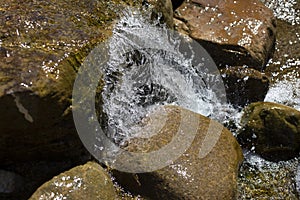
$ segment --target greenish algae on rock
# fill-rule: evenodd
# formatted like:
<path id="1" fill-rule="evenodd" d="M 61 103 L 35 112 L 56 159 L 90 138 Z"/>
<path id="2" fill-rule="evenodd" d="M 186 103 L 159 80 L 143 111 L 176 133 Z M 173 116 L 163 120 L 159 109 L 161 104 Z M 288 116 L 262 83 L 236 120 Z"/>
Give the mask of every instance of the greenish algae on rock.
<path id="1" fill-rule="evenodd" d="M 27 199 L 40 183 L 50 178 L 59 171 L 81 163 L 89 156 L 78 137 L 70 110 L 73 83 L 78 69 L 85 58 L 96 45 L 110 38 L 113 26 L 126 6 L 142 8 L 143 0 L 118 0 L 102 1 L 76 0 L 32 1 L 2 0 L 0 4 L 0 121 L 0 168 L 11 170 L 26 178 L 26 183 L 22 190 L 4 196 L 0 195 L 0 199 Z M 156 13 L 163 10 L 162 17 L 172 16 L 172 8 L 167 8 L 159 1 L 149 2 L 157 9 Z M 45 167 L 42 177 L 39 172 L 34 176 L 32 171 L 36 171 L 39 162 L 45 162 L 51 169 Z M 66 162 L 67 164 L 52 166 L 54 162 Z"/>
<path id="2" fill-rule="evenodd" d="M 249 149 L 254 149 L 253 151 L 260 155 L 264 158 L 272 161 L 289 160 L 299 155 L 300 149 L 300 112 L 292 108 L 279 104 L 267 102 L 256 102 L 258 103 L 253 103 L 246 107 L 241 122 L 242 128 L 238 136 L 240 143 L 245 147 Z"/>
<path id="3" fill-rule="evenodd" d="M 75 157 L 80 155 L 83 151 L 82 145 L 77 137 L 70 113 L 65 112 L 70 107 L 72 87 L 76 74 L 76 69 L 95 43 L 105 40 L 110 34 L 110 25 L 115 17 L 114 13 L 107 3 L 80 1 L 58 1 L 52 2 L 44 1 L 24 2 L 14 1 L 0 1 L 1 23 L 0 34 L 0 57 L 1 84 L 0 98 L 2 115 L 0 120 L 1 134 L 0 156 L 1 164 L 35 158 Z"/>
<path id="4" fill-rule="evenodd" d="M 79 200 L 83 199 L 108 200 L 113 200 L 117 199 L 117 195 L 114 187 L 110 177 L 107 173 L 99 164 L 92 162 L 88 162 L 87 164 L 73 168 L 72 169 L 52 178 L 51 180 L 43 184 L 29 199 L 32 200 L 37 200 L 60 199 L 70 199 Z"/>
<path id="5" fill-rule="evenodd" d="M 149 172 L 135 174 L 122 172 L 114 170 L 113 175 L 118 183 L 129 191 L 151 199 L 235 199 L 237 191 L 237 184 L 236 182 L 239 165 L 243 159 L 241 148 L 231 133 L 221 125 L 203 116 L 175 106 L 165 106 L 158 110 L 153 117 L 158 117 L 166 111 L 166 121 L 158 133 L 149 139 L 134 138 L 129 141 L 125 149 L 131 152 L 141 152 L 145 153 L 155 151 L 164 147 L 180 135 L 185 139 L 177 141 L 180 146 L 184 145 L 193 132 L 185 132 L 186 129 L 191 130 L 195 130 L 195 137 L 191 144 L 182 155 L 161 169 Z M 201 156 L 205 151 L 204 140 L 213 140 L 217 138 L 216 144 L 210 142 L 212 149 L 205 156 Z M 166 158 L 170 156 L 167 152 L 162 152 L 159 156 Z M 149 166 L 157 164 L 151 160 L 148 161 Z M 209 124 L 214 131 L 208 133 Z M 122 163 L 122 155 L 120 155 L 119 162 Z M 180 119 L 187 119 L 183 124 Z M 132 166 L 139 161 L 132 161 Z M 148 122 L 153 123 L 150 119 Z M 178 151 L 174 149 L 170 151 Z M 195 122 L 198 122 L 195 127 Z"/>
<path id="6" fill-rule="evenodd" d="M 142 0 L 82 1 L 77 0 L 67 1 L 62 0 L 50 1 L 11 1 L 5 0 L 0 2 L 0 99 L 1 107 L 0 126 L 1 132 L 0 139 L 0 164 L 31 159 L 75 158 L 81 155 L 84 151 L 80 141 L 77 136 L 70 111 L 72 89 L 77 70 L 84 59 L 95 45 L 106 40 L 110 37 L 113 25 L 120 15 L 125 6 L 136 6 L 141 8 Z M 164 11 L 163 16 L 172 16 L 172 7 L 164 7 L 160 0 L 151 3 L 158 8 L 156 12 Z"/>

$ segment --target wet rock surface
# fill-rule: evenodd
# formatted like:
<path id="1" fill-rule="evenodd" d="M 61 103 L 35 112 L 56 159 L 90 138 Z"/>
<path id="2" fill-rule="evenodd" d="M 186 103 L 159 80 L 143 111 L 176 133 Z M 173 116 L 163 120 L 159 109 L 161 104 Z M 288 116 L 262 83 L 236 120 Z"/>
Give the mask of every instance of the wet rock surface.
<path id="1" fill-rule="evenodd" d="M 0 199 L 3 200 L 28 199 L 37 188 L 44 183 L 54 176 L 77 165 L 85 163 L 91 158 L 89 157 L 86 158 L 82 158 L 75 160 L 67 159 L 63 161 L 34 161 L 20 162 L 14 165 L 2 165 L 1 167 L 3 171 L 10 172 L 13 178 L 13 182 L 10 182 L 10 186 L 14 185 L 12 192 L 8 192 L 0 191 Z M 0 185 L 7 186 L 7 179 L 1 178 L 0 181 Z"/>
<path id="2" fill-rule="evenodd" d="M 90 159 L 76 135 L 69 109 L 72 85 L 78 68 L 84 58 L 97 43 L 105 40 L 111 35 L 111 27 L 121 7 L 114 5 L 135 5 L 155 3 L 157 11 L 167 11 L 162 14 L 168 25 L 172 27 L 172 15 L 169 1 L 154 1 L 142 2 L 137 0 L 111 1 L 39 1 L 14 1 L 3 0 L 0 4 L 0 99 L 1 106 L 0 125 L 1 132 L 0 141 L 0 199 L 27 199 L 37 187 L 55 175 L 76 165 L 84 163 Z M 264 75 L 259 72 L 272 55 L 275 32 L 273 18 L 264 7 L 252 5 L 253 1 L 235 1 L 238 5 L 234 6 L 234 1 L 208 1 L 194 0 L 185 2 L 179 9 L 186 17 L 177 16 L 181 13 L 176 12 L 176 25 L 178 30 L 197 39 L 210 51 L 222 68 L 227 65 L 222 71 L 228 79 L 225 79 L 232 102 L 243 105 L 252 101 L 261 100 L 266 84 Z M 137 194 L 143 193 L 148 198 L 178 199 L 185 195 L 192 198 L 198 198 L 198 191 L 204 199 L 233 197 L 236 192 L 236 169 L 241 158 L 236 142 L 232 138 L 225 142 L 223 137 L 218 142 L 235 144 L 221 149 L 216 148 L 202 160 L 191 154 L 181 156 L 174 164 L 152 173 L 136 174 L 118 174 L 118 178 L 125 187 Z M 266 98 L 299 109 L 299 54 L 299 18 L 299 2 L 292 0 L 285 1 L 277 0 L 262 0 L 277 16 L 277 36 L 276 49 L 273 59 L 267 64 L 266 73 L 274 83 L 272 97 Z M 277 163 L 268 163 L 263 159 L 253 160 L 249 157 L 243 164 L 239 174 L 238 199 L 299 199 L 295 186 L 300 186 L 300 179 L 296 176 L 297 159 L 290 164 L 281 162 Z M 161 134 L 148 143 L 140 139 L 130 144 L 131 151 L 144 151 L 157 150 L 171 140 L 168 134 L 160 141 Z M 280 148 L 280 153 L 275 154 L 263 145 L 263 151 L 266 158 L 274 160 L 292 158 L 298 155 L 291 147 L 297 149 L 294 138 L 288 148 Z M 283 114 L 276 111 L 267 113 L 274 116 L 271 121 L 278 118 L 278 124 L 273 123 L 275 132 L 285 128 L 292 132 L 298 128 L 283 117 L 291 118 L 294 111 Z M 93 174 L 85 180 L 92 180 L 103 171 L 93 168 L 80 167 L 75 168 Z M 47 191 L 60 193 L 70 191 L 68 187 L 55 188 L 46 182 Z M 194 144 L 188 151 L 199 152 L 202 136 Z M 134 197 L 124 192 L 118 199 L 143 199 L 139 196 Z M 249 86 L 253 89 L 262 92 L 258 94 L 243 92 Z M 77 183 L 74 178 L 63 181 L 62 186 Z M 205 28 L 204 39 L 200 28 L 195 25 L 199 20 Z M 178 127 L 174 119 L 170 119 L 170 131 Z M 243 14 L 242 19 L 239 10 L 252 8 L 251 13 Z M 232 147 L 235 157 L 228 158 L 229 154 L 222 156 L 222 152 L 231 152 Z M 229 159 L 232 165 L 227 169 L 222 168 Z M 39 189 L 32 198 L 37 198 L 38 193 L 42 195 L 44 189 Z M 96 196 L 99 188 L 95 188 L 89 194 Z M 226 24 L 218 18 L 234 20 Z M 250 68 L 231 66 L 248 64 Z M 241 85 L 235 85 L 232 80 L 240 81 Z M 250 148 L 256 142 L 252 136 Z M 228 11 L 220 10 L 232 5 Z M 237 35 L 243 37 L 236 43 Z M 222 135 L 229 135 L 228 131 L 223 131 Z M 207 164 L 200 169 L 203 160 Z M 46 161 L 26 161 L 33 160 L 46 159 Z M 240 30 L 239 34 L 235 35 L 234 30 Z M 245 27 L 245 34 L 241 31 L 241 27 Z M 278 98 L 287 94 L 286 99 Z M 259 31 L 256 36 L 252 31 Z M 222 16 L 214 16 L 221 12 Z M 154 18 L 159 14 L 155 11 Z M 219 7 L 217 4 L 226 3 Z M 277 152 L 278 148 L 271 148 Z M 80 191 L 81 195 L 87 191 Z M 252 17 L 247 19 L 246 14 Z M 222 36 L 219 39 L 216 33 Z M 228 86 L 233 85 L 234 90 Z M 225 175 L 220 178 L 220 173 Z M 220 29 L 214 29 L 218 25 Z M 228 42 L 235 40 L 233 44 Z M 206 18 L 201 15 L 207 14 Z"/>
<path id="3" fill-rule="evenodd" d="M 29 198 L 30 200 L 55 199 L 95 199 L 112 200 L 116 199 L 117 195 L 114 187 L 110 177 L 107 173 L 101 166 L 93 162 L 89 162 L 84 165 L 78 166 L 70 170 L 60 174 L 54 177 L 49 181 L 45 183 Z"/>
<path id="4" fill-rule="evenodd" d="M 262 0 L 263 3 L 273 11 L 277 21 L 277 30 L 276 43 L 274 55 L 268 63 L 264 72 L 270 77 L 270 88 L 266 96 L 265 101 L 270 102 L 274 102 L 292 107 L 299 110 L 300 101 L 299 100 L 300 93 L 299 86 L 299 60 L 300 56 L 299 52 L 300 16 L 300 2 L 292 0 Z M 292 160 L 276 162 L 270 162 L 256 155 L 245 155 L 245 162 L 242 164 L 239 177 L 239 199 L 299 199 L 300 185 L 299 157 L 294 158 L 287 152 L 286 156 L 290 156 Z"/>
<path id="5" fill-rule="evenodd" d="M 267 62 L 272 56 L 274 49 L 276 30 L 276 23 L 272 11 L 266 7 L 262 2 L 257 0 L 245 1 L 212 1 L 193 0 L 185 1 L 175 12 L 175 18 L 178 19 L 177 24 L 177 29 L 181 32 L 188 33 L 188 35 L 199 42 L 210 54 L 216 63 L 220 66 L 224 66 L 229 65 L 234 66 L 247 65 L 259 70 L 263 69 Z"/>
<path id="6" fill-rule="evenodd" d="M 75 131 L 70 109 L 73 82 L 78 68 L 93 46 L 100 42 L 104 41 L 110 36 L 113 22 L 117 19 L 121 9 L 129 5 L 141 5 L 142 1 L 71 1 L 67 2 L 58 0 L 54 2 L 43 1 L 33 2 L 1 1 L 0 6 L 0 21 L 1 25 L 0 36 L 0 79 L 1 83 L 0 90 L 1 116 L 0 129 L 1 127 L 0 156 L 1 165 L 12 161 L 34 159 L 62 157 L 68 158 L 80 156 L 84 151 Z M 171 1 L 164 1 L 168 7 L 164 7 L 162 1 L 149 3 L 163 11 L 171 23 L 172 15 Z"/>
<path id="7" fill-rule="evenodd" d="M 0 6 L 1 14 L 0 18 L 1 26 L 0 37 L 1 45 L 0 74 L 1 88 L 0 92 L 1 112 L 1 136 L 0 155 L 1 165 L 9 162 L 43 158 L 68 157 L 79 157 L 83 151 L 82 145 L 76 134 L 68 108 L 71 102 L 72 84 L 81 61 L 95 42 L 100 42 L 109 36 L 109 28 L 115 14 L 104 4 L 95 2 L 91 4 L 83 1 L 66 2 L 62 1 L 51 2 L 43 1 L 33 2 L 1 1 Z M 106 15 L 96 9 L 107 10 L 110 14 Z M 74 4 L 81 5 L 74 8 Z"/>
<path id="8" fill-rule="evenodd" d="M 299 195 L 297 191 L 296 186 L 295 180 L 298 162 L 298 160 L 294 159 L 289 161 L 276 163 L 267 161 L 257 156 L 250 153 L 246 153 L 245 157 L 245 162 L 241 166 L 238 178 L 238 190 L 239 192 L 238 199 L 299 199 Z"/>
<path id="9" fill-rule="evenodd" d="M 234 199 L 236 194 L 236 176 L 239 165 L 243 158 L 240 147 L 231 133 L 220 124 L 200 115 L 175 106 L 167 106 L 160 110 L 154 115 L 161 115 L 165 109 L 167 119 L 163 126 L 157 134 L 149 139 L 134 139 L 130 140 L 126 149 L 132 152 L 149 152 L 157 150 L 164 146 L 178 134 L 182 134 L 186 139 L 189 135 L 194 133 L 182 131 L 187 128 L 190 130 L 195 129 L 196 135 L 190 147 L 176 160 L 159 170 L 147 173 L 134 174 L 116 171 L 113 172 L 117 182 L 126 189 L 134 193 L 153 199 Z M 193 120 L 199 121 L 193 129 Z M 212 123 L 210 128 L 212 132 L 208 133 L 209 123 Z M 171 156 L 164 153 L 159 156 L 166 157 Z M 190 119 L 183 123 L 179 120 L 183 119 Z M 149 160 L 149 165 L 155 164 L 153 161 Z M 177 143 L 183 145 L 184 140 Z M 207 148 L 207 143 L 212 146 Z M 211 147 L 211 151 L 207 150 Z M 122 155 L 119 159 L 122 160 Z"/>
<path id="10" fill-rule="evenodd" d="M 276 21 L 271 10 L 265 6 L 262 2 L 253 0 L 249 1 L 209 1 L 193 0 L 184 2 L 175 12 L 175 29 L 184 34 L 188 35 L 199 42 L 208 52 L 221 70 L 223 75 L 223 79 L 226 89 L 228 99 L 235 107 L 244 106 L 252 102 L 259 101 L 263 101 L 268 89 L 269 83 L 263 74 L 259 74 L 265 67 L 268 61 L 273 55 L 275 45 L 276 25 Z M 266 13 L 263 15 L 258 13 Z"/>
<path id="11" fill-rule="evenodd" d="M 246 147 L 253 150 L 264 158 L 274 161 L 284 160 L 288 160 L 293 158 L 299 155 L 300 147 L 300 112 L 296 110 L 286 106 L 278 104 L 266 102 L 254 103 L 245 108 L 243 117 L 241 122 L 243 127 L 241 131 L 238 136 L 239 142 Z"/>
<path id="12" fill-rule="evenodd" d="M 220 70 L 220 73 L 223 79 L 226 91 L 226 97 L 233 105 L 242 107 L 253 102 L 263 101 L 268 91 L 269 87 L 269 77 L 257 70 L 243 66 L 237 67 L 231 67 L 225 68 Z"/>
<path id="13" fill-rule="evenodd" d="M 110 1 L 66 1 L 62 0 L 50 1 L 11 1 L 5 0 L 0 2 L 0 113 L 0 168 L 20 175 L 26 179 L 21 192 L 10 194 L 0 194 L 0 199 L 27 199 L 30 192 L 35 188 L 61 170 L 72 167 L 90 158 L 78 137 L 74 124 L 70 107 L 73 83 L 76 73 L 82 62 L 96 44 L 105 41 L 111 36 L 112 26 L 127 5 L 141 8 L 143 2 L 138 0 Z M 172 7 L 170 1 L 149 1 L 148 6 L 151 10 L 155 6 L 155 13 L 165 12 L 161 14 L 172 26 Z M 38 168 L 44 169 L 44 173 L 32 173 Z M 56 162 L 64 162 L 61 164 L 52 164 Z M 52 167 L 47 168 L 47 164 Z"/>

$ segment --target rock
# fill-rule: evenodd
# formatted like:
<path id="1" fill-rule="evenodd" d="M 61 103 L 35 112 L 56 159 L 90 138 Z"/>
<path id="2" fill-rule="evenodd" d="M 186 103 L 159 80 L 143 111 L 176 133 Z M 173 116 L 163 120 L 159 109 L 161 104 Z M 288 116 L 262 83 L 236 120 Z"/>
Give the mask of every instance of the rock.
<path id="1" fill-rule="evenodd" d="M 256 155 L 251 153 L 245 156 L 245 160 L 241 166 L 239 171 L 238 184 L 238 188 L 239 194 L 237 199 L 299 199 L 299 193 L 297 192 L 296 185 L 295 174 L 297 170 L 298 160 L 294 159 L 286 162 L 280 162 L 278 163 L 267 161 Z"/>
<path id="2" fill-rule="evenodd" d="M 30 198 L 30 200 L 55 199 L 92 199 L 115 200 L 116 198 L 116 193 L 112 182 L 109 175 L 107 173 L 101 166 L 93 162 L 89 162 L 84 165 L 78 166 L 72 169 L 52 178 L 52 179 L 41 186 Z"/>
<path id="3" fill-rule="evenodd" d="M 265 74 L 253 69 L 246 66 L 239 66 L 237 67 L 231 67 L 225 68 L 220 70 L 220 73 L 223 79 L 225 87 L 227 99 L 234 105 L 244 107 L 244 106 L 253 102 L 263 101 L 268 91 L 269 87 L 269 78 Z"/>
<path id="4" fill-rule="evenodd" d="M 173 29 L 174 25 L 173 18 L 173 9 L 171 0 L 158 0 L 160 1 L 154 0 L 147 0 L 145 1 L 152 5 L 153 5 L 154 10 L 153 15 L 154 19 L 157 19 L 157 16 L 162 16 L 161 21 L 162 23 L 166 23 L 166 24 L 169 28 Z"/>
<path id="5" fill-rule="evenodd" d="M 9 171 L 3 170 L 0 169 L 0 194 L 3 193 L 7 194 L 10 193 L 16 192 L 21 189 L 24 182 L 23 177 L 15 173 Z M 1 194 L 0 196 L 1 198 Z"/>
<path id="6" fill-rule="evenodd" d="M 113 170 L 113 174 L 116 178 L 116 181 L 131 192 L 153 199 L 234 199 L 236 194 L 236 181 L 238 168 L 243 158 L 242 152 L 240 147 L 231 133 L 221 125 L 203 116 L 175 106 L 166 106 L 161 108 L 151 116 L 148 122 L 150 126 L 150 130 L 156 130 L 158 125 L 155 120 L 163 121 L 161 116 L 165 116 L 165 122 L 157 134 L 148 139 L 135 138 L 130 140 L 125 148 L 131 152 L 141 152 L 146 153 L 156 151 L 167 146 L 170 141 L 177 141 L 176 145 L 182 146 L 186 145 L 188 138 L 192 137 L 191 145 L 184 150 L 186 150 L 183 154 L 179 154 L 177 159 L 171 160 L 171 155 L 174 151 L 178 151 L 178 146 L 166 149 L 159 154 L 158 163 L 153 160 L 146 161 L 150 167 L 167 159 L 165 167 L 154 171 L 135 174 Z M 131 160 L 132 166 L 128 167 L 133 167 L 139 160 Z M 119 162 L 123 163 L 121 154 Z M 209 123 L 211 128 L 208 134 Z M 146 133 L 149 131 L 145 128 Z M 182 137 L 181 139 L 175 137 Z"/>
<path id="7" fill-rule="evenodd" d="M 289 160 L 299 155 L 300 147 L 300 112 L 296 110 L 286 106 L 274 103 L 266 102 L 256 102 L 258 103 L 253 103 L 246 107 L 241 122 L 243 128 L 241 130 L 238 136 L 240 142 L 245 148 L 254 149 L 255 153 L 259 154 L 264 158 L 272 161 Z"/>
<path id="8" fill-rule="evenodd" d="M 185 1 L 183 0 L 171 0 L 172 2 L 173 10 L 175 10 Z"/>
<path id="9" fill-rule="evenodd" d="M 17 177 L 21 177 L 21 179 L 19 178 L 14 179 L 17 187 L 13 192 L 9 193 L 0 193 L 0 199 L 7 200 L 16 200 L 14 199 L 23 200 L 28 200 L 28 199 L 38 187 L 56 175 L 71 168 L 85 163 L 90 159 L 90 155 L 89 158 L 82 159 L 81 161 L 75 160 L 67 159 L 63 161 L 34 161 L 20 162 L 16 164 L 7 165 L 0 168 L 3 168 L 3 171 L 7 171 L 11 173 L 16 175 Z M 5 179 L 3 179 L 3 183 L 5 183 Z"/>
<path id="10" fill-rule="evenodd" d="M 220 1 L 212 0 L 208 1 L 198 0 L 193 0 L 189 1 L 185 1 L 175 12 L 175 18 L 176 18 L 186 25 L 183 25 L 177 22 L 177 30 L 181 31 L 183 26 L 189 29 L 183 31 L 187 32 L 194 39 L 198 41 L 210 54 L 216 63 L 221 67 L 228 65 L 233 66 L 240 66 L 244 64 L 259 70 L 263 69 L 267 62 L 272 56 L 275 44 L 276 26 L 276 22 L 271 10 L 264 6 L 262 2 L 258 0 L 242 1 L 244 0 L 234 0 Z"/>
<path id="11" fill-rule="evenodd" d="M 95 45 L 109 38 L 114 21 L 118 19 L 118 14 L 124 5 L 141 6 L 143 0 L 135 1 L 128 0 L 120 1 L 100 1 L 78 0 L 66 1 L 58 0 L 54 2 L 44 1 L 23 2 L 4 0 L 0 2 L 0 23 L 2 24 L 0 32 L 0 102 L 1 106 L 0 125 L 1 132 L 0 139 L 0 165 L 16 162 L 41 159 L 51 160 L 56 159 L 75 159 L 86 153 L 78 137 L 74 126 L 70 107 L 73 83 L 78 68 L 84 59 Z M 165 8 L 162 2 L 167 2 L 171 5 L 170 1 L 152 1 L 153 5 L 164 11 L 169 12 L 162 15 L 172 16 L 171 6 Z"/>
<path id="12" fill-rule="evenodd" d="M 300 66 L 299 59 L 299 52 L 300 44 L 299 40 L 300 36 L 299 37 L 300 31 L 300 25 L 292 25 L 285 21 L 277 20 L 277 24 L 276 49 L 272 58 L 268 64 L 266 68 L 266 73 L 272 74 L 274 80 L 282 79 L 282 76 L 288 72 L 294 71 L 294 73 L 298 73 L 298 77 L 300 76 L 300 72 L 299 67 Z M 300 2 L 297 3 L 300 5 Z"/>

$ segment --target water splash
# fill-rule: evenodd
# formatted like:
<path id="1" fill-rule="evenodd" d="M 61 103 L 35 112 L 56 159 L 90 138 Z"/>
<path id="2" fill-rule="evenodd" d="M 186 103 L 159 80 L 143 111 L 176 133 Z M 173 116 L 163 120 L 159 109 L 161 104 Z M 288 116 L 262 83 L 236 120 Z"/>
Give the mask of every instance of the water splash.
<path id="1" fill-rule="evenodd" d="M 278 81 L 272 85 L 267 94 L 264 101 L 269 102 L 273 102 L 283 104 L 294 108 L 300 111 L 300 78 L 296 78 L 300 75 L 295 72 L 290 72 L 292 73 L 288 73 L 283 76 L 283 80 Z"/>
<path id="2" fill-rule="evenodd" d="M 107 116 L 108 122 L 107 127 L 110 137 L 116 140 L 132 136 L 139 132 L 136 125 L 150 112 L 154 110 L 159 105 L 166 105 L 168 104 L 177 105 L 209 117 L 216 118 L 222 118 L 216 110 L 222 107 L 226 101 L 225 89 L 223 83 L 216 66 L 213 61 L 203 48 L 197 43 L 169 30 L 163 25 L 159 24 L 159 20 L 150 23 L 150 15 L 146 15 L 138 11 L 127 11 L 123 13 L 124 17 L 117 23 L 113 31 L 113 35 L 109 43 L 109 60 L 103 68 L 105 84 L 102 94 L 103 102 L 103 109 Z"/>
<path id="3" fill-rule="evenodd" d="M 262 0 L 263 3 L 269 8 L 273 10 L 275 17 L 277 17 L 277 18 L 288 22 L 292 24 L 292 25 L 299 24 L 300 24 L 300 10 L 294 7 L 297 3 L 297 0 Z"/>
<path id="4" fill-rule="evenodd" d="M 264 159 L 250 152 L 244 152 L 245 160 L 240 169 L 238 180 L 238 199 L 298 199 L 298 195 L 296 190 L 295 179 L 298 162 L 298 159 L 294 159 L 289 161 L 283 161 L 276 163 L 264 160 Z"/>

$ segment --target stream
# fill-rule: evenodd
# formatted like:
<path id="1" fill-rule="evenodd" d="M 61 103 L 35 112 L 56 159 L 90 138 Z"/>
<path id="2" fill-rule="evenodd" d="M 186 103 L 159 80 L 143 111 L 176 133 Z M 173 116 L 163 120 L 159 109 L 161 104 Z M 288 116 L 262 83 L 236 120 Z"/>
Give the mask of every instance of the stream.
<path id="1" fill-rule="evenodd" d="M 149 23 L 147 17 L 141 17 L 141 13 L 127 10 L 123 12 L 124 16 L 116 26 L 110 44 L 110 59 L 105 63 L 104 70 L 106 84 L 103 94 L 103 106 L 108 119 L 107 132 L 116 143 L 134 136 L 139 132 L 135 124 L 149 113 L 154 110 L 156 105 L 178 105 L 216 120 L 226 125 L 230 120 L 239 128 L 239 122 L 242 112 L 226 102 L 224 98 L 224 87 L 220 80 L 220 76 L 216 67 L 211 60 L 210 56 L 200 46 L 196 48 L 194 43 L 188 43 L 185 38 L 177 34 L 168 32 L 166 27 L 157 28 L 159 21 Z M 299 199 L 300 187 L 300 166 L 297 158 L 289 161 L 275 163 L 267 161 L 249 151 L 244 150 L 245 160 L 240 169 L 238 183 L 239 199 L 260 199 L 264 198 L 285 199 Z M 287 38 L 277 38 L 275 57 L 267 65 L 266 73 L 272 78 L 272 83 L 264 101 L 283 104 L 300 110 L 300 85 L 299 72 L 296 68 L 300 65 L 299 54 L 281 53 L 287 50 L 286 46 L 281 44 Z M 296 1 L 263 1 L 269 8 L 273 9 L 276 17 L 285 25 L 294 27 L 297 31 L 291 33 L 289 43 L 299 46 L 300 40 L 299 23 L 300 25 L 299 10 L 295 9 Z M 199 60 L 197 54 L 199 49 L 203 56 Z M 121 71 L 117 66 L 123 66 Z M 158 40 L 151 39 L 158 38 Z"/>

